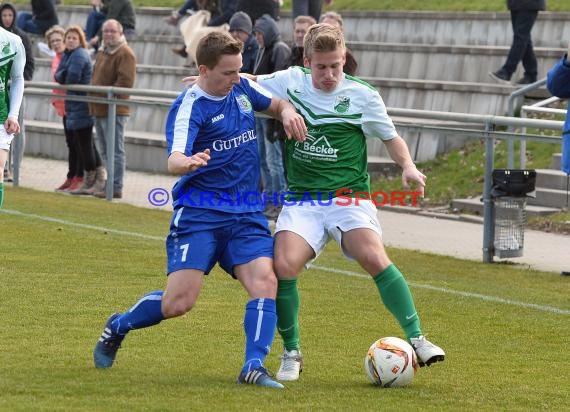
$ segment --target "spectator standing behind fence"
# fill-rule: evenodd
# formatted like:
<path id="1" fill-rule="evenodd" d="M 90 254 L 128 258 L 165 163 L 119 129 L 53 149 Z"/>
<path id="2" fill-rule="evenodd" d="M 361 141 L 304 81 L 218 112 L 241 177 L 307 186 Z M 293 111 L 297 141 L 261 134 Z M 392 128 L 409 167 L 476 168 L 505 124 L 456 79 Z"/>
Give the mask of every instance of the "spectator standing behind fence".
<path id="1" fill-rule="evenodd" d="M 333 0 L 292 0 L 292 14 L 294 19 L 299 16 L 309 16 L 314 17 L 315 21 L 319 21 L 322 9 L 323 3 L 328 6 L 333 5 Z"/>
<path id="2" fill-rule="evenodd" d="M 547 74 L 547 86 L 549 91 L 555 96 L 565 99 L 570 98 L 570 44 L 567 53 L 567 54 L 562 57 Z M 561 170 L 570 176 L 570 110 L 568 110 L 563 130 L 562 141 L 562 147 Z"/>
<path id="3" fill-rule="evenodd" d="M 95 86 L 109 86 L 125 88 L 132 88 L 135 82 L 136 74 L 136 58 L 134 53 L 127 43 L 120 23 L 113 19 L 105 21 L 102 28 L 104 48 L 98 52 L 95 62 L 91 84 Z M 114 145 L 114 167 L 113 198 L 122 198 L 123 180 L 126 164 L 126 159 L 124 145 L 124 129 L 130 113 L 130 107 L 126 105 L 118 105 L 116 111 Z M 107 157 L 107 141 L 109 135 L 107 115 L 108 111 L 108 105 L 104 104 L 90 103 L 90 112 L 95 118 L 96 131 L 98 147 L 105 163 L 109 161 Z M 94 193 L 95 196 L 105 198 L 105 190 L 103 189 Z M 120 99 L 129 99 L 128 95 L 120 95 Z"/>
<path id="4" fill-rule="evenodd" d="M 101 30 L 102 24 L 105 20 L 114 19 L 122 24 L 124 36 L 129 40 L 136 37 L 136 18 L 135 9 L 132 0 L 92 0 L 91 3 L 95 8 L 88 16 L 86 24 L 86 34 L 89 45 L 98 50 L 102 34 Z"/>
<path id="5" fill-rule="evenodd" d="M 507 5 L 510 11 L 513 34 L 513 38 L 511 46 L 504 64 L 498 71 L 488 73 L 493 79 L 501 83 L 509 84 L 512 76 L 521 60 L 524 70 L 524 76 L 515 83 L 519 85 L 531 84 L 537 81 L 538 67 L 537 61 L 533 47 L 531 32 L 539 11 L 546 9 L 546 0 L 507 0 Z"/>
<path id="6" fill-rule="evenodd" d="M 333 11 L 329 11 L 322 16 L 320 23 L 325 23 L 337 27 L 341 30 L 344 36 L 344 23 L 342 17 L 339 13 Z M 345 63 L 343 67 L 343 73 L 350 75 L 355 76 L 357 71 L 358 65 L 354 57 L 352 52 L 349 48 L 345 47 L 346 51 L 345 59 Z"/>
<path id="7" fill-rule="evenodd" d="M 55 109 L 58 116 L 62 117 L 64 133 L 68 150 L 68 170 L 65 181 L 55 190 L 69 192 L 77 189 L 82 186 L 84 170 L 82 158 L 79 153 L 78 143 L 74 137 L 73 133 L 66 128 L 65 109 L 65 103 L 63 98 L 52 98 L 51 103 Z M 49 47 L 54 53 L 51 65 L 51 71 L 53 80 L 55 81 L 55 74 L 65 50 L 65 42 L 64 44 L 65 30 L 60 26 L 54 26 L 46 32 L 46 40 Z M 52 89 L 53 95 L 65 95 L 67 91 L 59 89 Z"/>
<path id="8" fill-rule="evenodd" d="M 19 11 L 16 21 L 17 27 L 27 32 L 43 36 L 49 28 L 59 23 L 57 14 L 52 0 L 31 0 L 31 13 L 26 11 Z"/>
<path id="9" fill-rule="evenodd" d="M 235 13 L 230 20 L 229 25 L 229 31 L 232 36 L 243 43 L 242 62 L 243 64 L 240 72 L 252 74 L 258 50 L 258 45 L 257 41 L 252 33 L 252 22 L 249 16 L 244 12 L 239 11 Z"/>
<path id="10" fill-rule="evenodd" d="M 304 67 L 303 58 L 304 50 L 303 46 L 303 42 L 304 36 L 308 30 L 311 25 L 316 24 L 316 21 L 313 17 L 305 15 L 300 15 L 294 18 L 293 44 L 291 50 L 291 56 L 289 61 L 288 66 L 297 66 Z"/>
<path id="11" fill-rule="evenodd" d="M 94 142 L 93 135 L 93 128 L 94 122 L 93 118 L 89 113 L 88 102 L 78 101 L 66 99 L 65 104 L 65 117 L 66 127 L 70 132 L 76 142 L 85 170 L 83 183 L 79 188 L 69 193 L 90 195 L 105 188 L 106 172 L 102 165 L 101 159 Z M 55 75 L 55 79 L 58 83 L 68 85 L 90 85 L 92 74 L 92 67 L 90 58 L 86 48 L 86 42 L 83 30 L 80 26 L 72 25 L 65 32 L 64 40 L 66 49 L 63 54 Z M 81 92 L 68 90 L 66 95 L 70 96 L 77 95 L 85 96 L 86 92 Z"/>
<path id="12" fill-rule="evenodd" d="M 20 37 L 25 48 L 26 60 L 24 71 L 24 80 L 28 81 L 32 80 L 35 67 L 35 63 L 32 51 L 32 46 L 28 35 L 23 31 L 16 27 L 15 22 L 17 14 L 16 10 L 12 4 L 8 3 L 4 3 L 0 8 L 0 23 L 1 27 L 8 31 L 13 33 Z M 4 181 L 9 182 L 13 181 L 11 170 L 13 162 L 14 151 L 10 151 L 9 160 L 5 166 L 4 173 Z M 20 165 L 23 155 L 23 150 L 25 145 L 24 136 L 22 133 L 15 137 L 22 140 L 20 156 Z"/>
<path id="13" fill-rule="evenodd" d="M 270 219 L 276 219 L 280 210 L 279 202 L 273 200 L 274 196 L 278 197 L 286 188 L 285 172 L 283 164 L 282 143 L 275 137 L 276 119 L 256 118 L 256 130 L 258 138 L 258 145 L 260 152 L 261 174 L 264 190 L 267 195 L 265 214 Z M 281 40 L 278 27 L 274 19 L 269 14 L 265 14 L 256 20 L 253 30 L 259 47 L 255 62 L 253 74 L 266 74 L 286 68 L 290 59 L 291 51 L 288 45 Z"/>

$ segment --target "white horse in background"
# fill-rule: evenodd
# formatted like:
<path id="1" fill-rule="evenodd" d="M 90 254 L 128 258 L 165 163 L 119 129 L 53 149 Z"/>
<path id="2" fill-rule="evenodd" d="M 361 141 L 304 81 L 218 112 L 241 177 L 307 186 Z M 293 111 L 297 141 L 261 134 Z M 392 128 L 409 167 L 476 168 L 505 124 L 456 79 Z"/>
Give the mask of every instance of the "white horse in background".
<path id="1" fill-rule="evenodd" d="M 199 10 L 184 20 L 180 25 L 180 31 L 182 35 L 188 56 L 189 63 L 196 64 L 196 51 L 199 40 L 207 34 L 214 31 L 220 31 L 229 32 L 229 24 L 224 24 L 220 26 L 207 26 L 208 23 L 211 17 L 211 13 L 206 10 Z"/>

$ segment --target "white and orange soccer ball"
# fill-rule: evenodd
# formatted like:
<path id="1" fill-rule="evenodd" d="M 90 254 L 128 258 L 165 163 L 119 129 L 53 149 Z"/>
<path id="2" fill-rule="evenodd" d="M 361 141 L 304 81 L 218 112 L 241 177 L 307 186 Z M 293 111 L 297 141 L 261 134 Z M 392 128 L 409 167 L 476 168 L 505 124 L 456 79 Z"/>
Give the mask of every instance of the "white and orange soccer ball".
<path id="1" fill-rule="evenodd" d="M 364 368 L 368 377 L 373 384 L 383 387 L 401 387 L 409 385 L 411 383 L 418 368 L 417 357 L 415 352 L 411 345 L 402 339 L 395 337 L 384 337 L 374 342 L 370 347 L 364 360 Z"/>

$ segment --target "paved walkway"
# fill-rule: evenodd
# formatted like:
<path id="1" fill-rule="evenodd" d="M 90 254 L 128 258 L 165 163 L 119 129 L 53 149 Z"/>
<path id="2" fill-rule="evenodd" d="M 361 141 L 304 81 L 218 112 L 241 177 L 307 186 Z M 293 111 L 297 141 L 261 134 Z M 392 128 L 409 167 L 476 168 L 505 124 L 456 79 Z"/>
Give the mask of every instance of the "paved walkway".
<path id="1" fill-rule="evenodd" d="M 440 214 L 406 213 L 391 211 L 387 209 L 381 209 L 379 215 L 386 245 L 473 260 L 482 261 L 482 250 L 483 228 L 482 223 L 465 221 L 459 217 Z M 541 270 L 557 272 L 570 271 L 570 236 L 565 236 L 526 229 L 525 234 L 524 257 L 509 259 L 510 261 Z M 155 207 L 149 201 L 149 193 L 154 193 L 154 201 L 166 200 L 172 186 L 177 179 L 173 176 L 127 171 L 125 177 L 125 185 L 122 199 L 114 201 L 142 207 Z M 19 186 L 40 190 L 51 191 L 65 180 L 66 162 L 39 158 L 25 158 L 22 167 Z M 170 210 L 170 201 L 159 209 Z"/>

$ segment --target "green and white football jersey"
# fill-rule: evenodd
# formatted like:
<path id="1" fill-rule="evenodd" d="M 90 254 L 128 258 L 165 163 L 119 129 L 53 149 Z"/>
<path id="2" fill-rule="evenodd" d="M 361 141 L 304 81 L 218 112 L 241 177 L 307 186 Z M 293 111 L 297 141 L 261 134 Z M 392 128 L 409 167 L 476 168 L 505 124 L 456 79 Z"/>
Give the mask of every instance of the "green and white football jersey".
<path id="1" fill-rule="evenodd" d="M 367 153 L 366 138 L 378 138 L 389 141 L 398 135 L 379 94 L 373 87 L 359 79 L 346 75 L 334 91 L 324 92 L 312 86 L 311 71 L 305 68 L 293 67 L 268 75 L 257 76 L 258 83 L 277 96 L 290 101 L 304 118 L 308 131 L 308 136 L 305 142 L 285 141 L 287 177 L 289 190 L 299 196 L 310 193 L 312 198 L 327 198 L 329 192 L 335 193 L 340 189 L 351 189 L 353 193 L 359 191 L 370 192 L 370 180 L 367 168 Z M 342 194 L 351 196 L 347 191 Z"/>
<path id="2" fill-rule="evenodd" d="M 21 39 L 17 36 L 1 28 L 0 33 L 0 124 L 5 122 L 9 114 L 13 116 L 17 117 L 21 102 L 21 94 L 15 102 L 11 102 L 10 85 L 9 81 L 18 78 L 23 82 L 23 70 L 25 63 L 25 51 Z M 17 92 L 23 92 L 23 83 Z"/>

